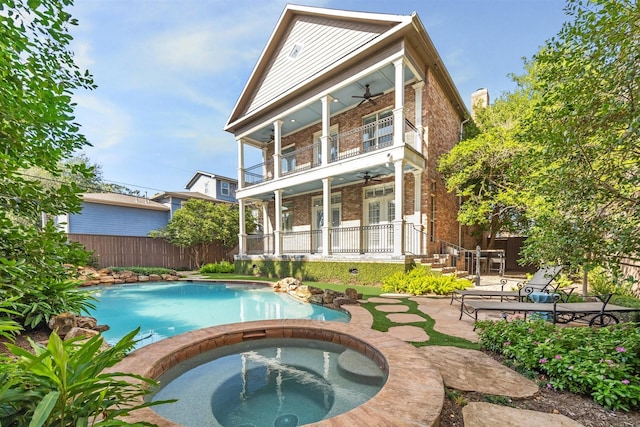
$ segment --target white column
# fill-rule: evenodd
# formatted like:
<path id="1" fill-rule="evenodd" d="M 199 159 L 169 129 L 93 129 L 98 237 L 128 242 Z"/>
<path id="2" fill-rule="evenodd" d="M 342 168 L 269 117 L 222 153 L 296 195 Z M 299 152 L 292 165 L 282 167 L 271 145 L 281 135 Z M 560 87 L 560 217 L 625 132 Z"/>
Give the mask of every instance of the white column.
<path id="1" fill-rule="evenodd" d="M 238 200 L 239 210 L 239 238 L 238 242 L 239 248 L 239 255 L 241 256 L 246 255 L 246 237 L 247 237 L 246 233 L 245 212 L 245 203 L 244 199 Z"/>
<path id="2" fill-rule="evenodd" d="M 272 228 L 269 221 L 268 212 L 268 203 L 263 201 L 262 206 L 262 213 L 263 223 L 262 225 L 264 234 L 270 234 L 272 230 Z"/>
<path id="3" fill-rule="evenodd" d="M 404 61 L 402 58 L 394 61 L 395 77 L 395 103 L 393 112 L 394 136 L 394 146 L 401 146 L 404 142 Z"/>
<path id="4" fill-rule="evenodd" d="M 394 236 L 393 255 L 399 256 L 404 254 L 404 225 L 403 214 L 404 192 L 404 164 L 403 160 L 398 160 L 394 162 L 395 172 L 394 178 L 395 178 L 394 186 L 395 206 L 395 218 L 393 222 L 394 230 Z"/>
<path id="5" fill-rule="evenodd" d="M 416 229 L 422 230 L 422 224 L 421 211 L 422 203 L 421 199 L 422 189 L 422 181 L 421 183 L 422 171 L 420 170 L 413 170 L 414 180 L 414 203 L 413 224 Z M 423 248 L 423 233 L 420 233 L 418 240 L 416 243 L 417 247 L 416 248 L 419 254 L 426 253 Z"/>
<path id="6" fill-rule="evenodd" d="M 331 245 L 330 237 L 331 231 L 331 179 L 330 177 L 322 179 L 323 189 L 323 215 L 322 238 L 323 245 L 322 248 L 322 255 L 327 256 L 331 253 L 330 249 Z"/>
<path id="7" fill-rule="evenodd" d="M 422 153 L 422 137 L 424 129 L 422 120 L 423 98 L 423 89 L 425 85 L 424 81 L 420 81 L 412 86 L 414 90 L 415 98 L 415 108 L 414 125 L 417 130 L 415 140 L 413 143 L 414 148 L 420 153 Z"/>
<path id="8" fill-rule="evenodd" d="M 329 154 L 330 146 L 329 142 L 330 124 L 330 106 L 332 98 L 328 95 L 321 98 L 322 110 L 322 123 L 321 146 L 321 161 L 322 165 L 327 165 L 329 161 Z"/>
<path id="9" fill-rule="evenodd" d="M 281 149 L 281 134 L 282 120 L 277 120 L 273 122 L 274 130 L 274 152 L 273 156 L 274 164 L 274 179 L 278 179 L 281 174 L 281 160 L 282 156 Z"/>
<path id="10" fill-rule="evenodd" d="M 268 149 L 269 148 L 265 147 L 261 149 L 262 153 L 262 164 L 263 162 L 262 171 L 262 181 L 265 181 L 269 179 L 268 160 Z"/>
<path id="11" fill-rule="evenodd" d="M 274 241 L 274 255 L 277 256 L 281 255 L 282 251 L 282 190 L 274 190 L 275 200 L 275 218 Z"/>
<path id="12" fill-rule="evenodd" d="M 237 139 L 238 147 L 238 177 L 237 175 L 238 180 L 237 189 L 239 190 L 244 187 L 244 144 L 242 139 Z"/>

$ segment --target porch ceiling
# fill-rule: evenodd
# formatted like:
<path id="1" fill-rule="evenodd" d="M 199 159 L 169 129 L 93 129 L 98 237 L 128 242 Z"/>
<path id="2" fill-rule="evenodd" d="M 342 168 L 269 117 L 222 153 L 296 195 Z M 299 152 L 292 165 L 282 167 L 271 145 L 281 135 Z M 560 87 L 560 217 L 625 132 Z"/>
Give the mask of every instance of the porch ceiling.
<path id="1" fill-rule="evenodd" d="M 390 178 L 394 176 L 394 168 L 393 164 L 382 164 L 374 166 L 369 166 L 355 170 L 349 168 L 345 165 L 344 170 L 332 177 L 331 185 L 333 189 L 350 185 L 359 184 L 363 184 L 363 187 L 377 185 L 382 181 L 391 182 Z M 283 199 L 295 195 L 313 193 L 322 191 L 322 180 L 313 180 L 305 182 L 288 185 L 283 189 Z M 251 199 L 265 201 L 272 201 L 274 196 L 272 190 L 264 193 L 251 196 Z M 375 178 L 365 185 L 363 175 L 366 173 Z M 410 164 L 405 164 L 405 173 L 414 169 Z M 297 174 L 291 174 L 292 181 Z"/>
<path id="2" fill-rule="evenodd" d="M 394 69 L 393 64 L 389 64 L 346 86 L 339 88 L 331 93 L 333 100 L 330 106 L 331 115 L 353 108 L 363 100 L 354 96 L 362 96 L 365 90 L 365 85 L 369 84 L 371 93 L 388 92 L 394 88 Z M 319 101 L 300 109 L 283 118 L 282 134 L 286 136 L 320 121 L 322 116 L 321 105 Z M 253 140 L 263 144 L 272 143 L 273 131 L 273 125 L 268 125 L 248 135 L 249 140 Z M 409 67 L 405 67 L 404 77 L 405 83 L 415 78 Z"/>

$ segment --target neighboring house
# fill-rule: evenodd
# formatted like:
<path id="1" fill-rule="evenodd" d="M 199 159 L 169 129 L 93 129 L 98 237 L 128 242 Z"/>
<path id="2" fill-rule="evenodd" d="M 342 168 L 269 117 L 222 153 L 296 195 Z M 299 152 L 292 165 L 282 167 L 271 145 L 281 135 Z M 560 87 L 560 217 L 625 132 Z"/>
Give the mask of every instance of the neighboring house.
<path id="1" fill-rule="evenodd" d="M 237 203 L 235 195 L 237 187 L 237 180 L 230 178 L 202 171 L 197 171 L 189 181 L 185 187 L 189 192 L 198 192 L 206 195 L 221 201 Z"/>
<path id="2" fill-rule="evenodd" d="M 83 234 L 121 236 L 147 236 L 150 231 L 167 225 L 169 217 L 169 207 L 146 198 L 112 193 L 83 193 L 82 198 L 82 211 L 77 214 L 69 214 L 56 217 L 57 224 L 68 234 Z"/>
<path id="3" fill-rule="evenodd" d="M 59 228 L 65 232 L 69 240 L 83 244 L 88 250 L 93 252 L 100 266 L 105 267 L 113 266 L 117 267 L 136 266 L 194 269 L 197 264 L 184 249 L 172 245 L 163 239 L 147 237 L 151 231 L 165 227 L 170 219 L 171 205 L 140 197 L 110 193 L 84 193 L 82 197 L 82 211 L 77 214 L 62 215 L 54 218 Z M 218 262 L 229 257 L 227 250 L 218 244 L 212 244 L 207 251 L 205 262 Z M 195 197 L 215 201 L 211 198 L 201 194 L 184 192 L 185 196 L 184 200 Z"/>
<path id="4" fill-rule="evenodd" d="M 154 195 L 151 200 L 162 204 L 170 209 L 170 218 L 172 218 L 175 212 L 180 209 L 185 201 L 192 199 L 197 199 L 219 203 L 234 203 L 229 201 L 219 199 L 194 191 L 188 191 L 184 192 L 165 192 Z"/>
<path id="5" fill-rule="evenodd" d="M 234 135 L 238 144 L 239 179 L 236 194 L 243 219 L 245 210 L 257 206 L 262 211 L 263 233 L 248 235 L 241 222 L 238 260 L 262 259 L 353 260 L 401 262 L 462 246 L 474 247 L 475 243 L 462 229 L 456 219 L 458 198 L 447 193 L 442 179 L 436 170 L 436 159 L 455 145 L 469 113 L 442 61 L 417 15 L 406 16 L 357 12 L 288 5 L 281 16 L 224 128 Z M 245 164 L 249 150 L 260 153 L 262 160 L 258 165 Z"/>

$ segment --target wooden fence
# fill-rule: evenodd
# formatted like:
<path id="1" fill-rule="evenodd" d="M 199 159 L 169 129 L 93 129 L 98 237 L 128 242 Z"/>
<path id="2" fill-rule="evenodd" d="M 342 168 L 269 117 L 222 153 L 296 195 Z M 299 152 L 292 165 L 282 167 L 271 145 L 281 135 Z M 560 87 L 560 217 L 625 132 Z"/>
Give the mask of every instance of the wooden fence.
<path id="1" fill-rule="evenodd" d="M 127 267 L 131 266 L 154 267 L 161 267 L 184 270 L 192 270 L 197 268 L 195 260 L 191 258 L 186 250 L 172 245 L 162 239 L 157 239 L 146 237 L 76 234 L 68 234 L 68 240 L 83 244 L 87 250 L 94 252 L 97 258 L 100 267 Z M 214 263 L 224 260 L 233 261 L 233 255 L 237 250 L 229 252 L 219 245 L 211 244 L 203 257 L 203 263 Z"/>

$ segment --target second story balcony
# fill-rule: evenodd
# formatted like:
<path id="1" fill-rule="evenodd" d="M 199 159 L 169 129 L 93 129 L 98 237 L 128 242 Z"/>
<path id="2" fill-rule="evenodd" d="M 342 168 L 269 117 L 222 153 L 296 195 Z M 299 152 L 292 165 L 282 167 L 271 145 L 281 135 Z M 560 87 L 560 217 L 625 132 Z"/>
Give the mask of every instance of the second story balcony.
<path id="1" fill-rule="evenodd" d="M 383 149 L 391 148 L 394 143 L 394 128 L 393 115 L 389 115 L 356 128 L 349 129 L 343 132 L 332 134 L 329 139 L 329 151 L 325 165 L 322 161 L 322 143 L 316 141 L 298 148 L 281 150 L 280 160 L 276 165 L 273 158 L 269 158 L 265 162 L 242 169 L 241 174 L 242 184 L 244 188 L 274 180 L 276 176 L 281 178 L 340 162 L 345 163 L 345 160 L 367 157 Z M 417 129 L 409 120 L 405 120 L 403 131 L 404 148 L 409 147 L 416 155 L 421 156 L 421 142 Z M 274 168 L 279 168 L 277 175 Z"/>

